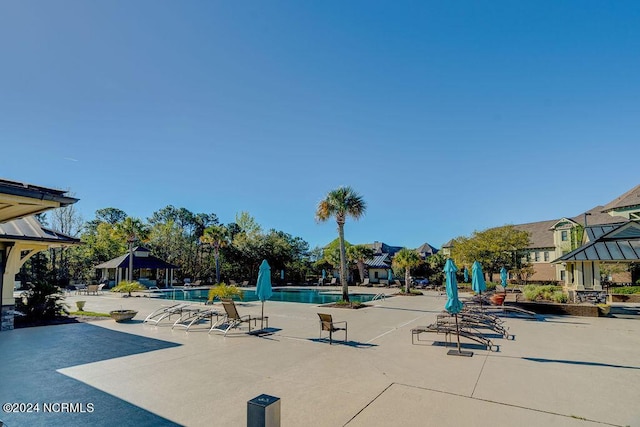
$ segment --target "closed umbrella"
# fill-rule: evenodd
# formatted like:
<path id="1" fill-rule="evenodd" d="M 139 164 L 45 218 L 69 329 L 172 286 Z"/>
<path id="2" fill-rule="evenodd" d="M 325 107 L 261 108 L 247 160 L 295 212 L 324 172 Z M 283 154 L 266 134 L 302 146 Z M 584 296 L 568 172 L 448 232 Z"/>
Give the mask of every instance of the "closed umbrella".
<path id="1" fill-rule="evenodd" d="M 446 282 L 446 287 L 447 301 L 445 305 L 445 310 L 455 316 L 456 328 L 456 332 L 458 348 L 457 350 L 451 350 L 446 354 L 451 355 L 465 356 L 469 357 L 473 355 L 473 352 L 463 351 L 461 349 L 459 334 L 458 316 L 456 315 L 463 309 L 463 303 L 459 300 L 458 295 L 456 273 L 459 270 L 452 259 L 447 259 L 443 270 L 445 274 Z"/>
<path id="2" fill-rule="evenodd" d="M 263 260 L 259 268 L 259 270 L 256 288 L 256 294 L 258 298 L 262 303 L 261 324 L 261 329 L 263 328 L 264 316 L 264 302 L 272 296 L 272 289 L 270 273 L 270 267 L 267 261 Z"/>
<path id="3" fill-rule="evenodd" d="M 481 264 L 477 261 L 475 261 L 472 266 L 472 287 L 473 291 L 479 294 L 480 298 L 480 305 L 482 308 L 482 292 L 486 290 L 486 284 L 485 282 Z"/>
<path id="4" fill-rule="evenodd" d="M 469 273 L 467 268 L 466 265 L 463 271 L 464 277 L 464 282 L 467 283 L 468 283 L 469 279 Z"/>
<path id="5" fill-rule="evenodd" d="M 500 271 L 501 280 L 501 284 L 504 288 L 506 294 L 507 282 L 507 271 L 505 267 L 502 267 Z"/>
<path id="6" fill-rule="evenodd" d="M 285 273 L 284 269 L 282 269 L 280 273 L 280 277 L 282 282 L 284 283 Z"/>
<path id="7" fill-rule="evenodd" d="M 392 269 L 389 269 L 388 272 L 387 278 L 389 282 L 390 285 L 393 279 L 393 274 Z"/>

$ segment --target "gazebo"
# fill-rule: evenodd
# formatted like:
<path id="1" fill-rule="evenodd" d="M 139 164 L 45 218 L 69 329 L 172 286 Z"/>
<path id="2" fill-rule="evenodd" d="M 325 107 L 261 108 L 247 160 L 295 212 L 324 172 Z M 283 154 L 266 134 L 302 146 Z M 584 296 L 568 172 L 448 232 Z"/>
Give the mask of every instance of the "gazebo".
<path id="1" fill-rule="evenodd" d="M 158 270 L 164 270 L 165 274 L 164 283 L 164 287 L 173 282 L 173 270 L 180 268 L 150 254 L 150 249 L 140 246 L 136 246 L 132 251 L 133 257 L 132 261 L 133 271 L 139 270 L 136 280 L 143 285 L 148 287 L 153 286 L 157 286 Z M 128 271 L 130 264 L 129 253 L 105 262 L 94 267 L 102 271 L 102 280 L 106 279 L 116 284 L 128 277 Z M 110 270 L 114 270 L 114 274 L 110 275 Z"/>
<path id="2" fill-rule="evenodd" d="M 568 289 L 578 291 L 602 291 L 601 274 L 601 266 L 605 263 L 635 264 L 640 262 L 640 221 L 632 220 L 622 223 L 590 226 L 585 229 L 587 237 L 587 243 L 555 260 L 554 263 L 566 263 L 569 272 L 565 280 L 565 285 Z M 638 279 L 631 274 L 631 281 Z"/>

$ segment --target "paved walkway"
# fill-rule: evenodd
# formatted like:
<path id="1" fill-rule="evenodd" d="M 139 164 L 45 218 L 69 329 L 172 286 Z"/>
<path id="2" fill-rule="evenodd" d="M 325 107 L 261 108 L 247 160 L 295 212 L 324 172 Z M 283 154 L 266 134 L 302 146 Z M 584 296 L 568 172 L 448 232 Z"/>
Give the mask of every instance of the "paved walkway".
<path id="1" fill-rule="evenodd" d="M 65 400 L 82 401 L 93 399 L 95 411 L 67 418 L 65 425 L 135 425 L 246 426 L 247 401 L 263 393 L 280 397 L 282 426 L 426 426 L 510 426 L 520 424 L 530 426 L 586 426 L 591 425 L 640 426 L 640 410 L 636 400 L 640 392 L 640 323 L 633 315 L 620 318 L 547 317 L 539 321 L 508 319 L 506 323 L 516 340 L 493 339 L 500 344 L 500 351 L 493 353 L 469 344 L 464 345 L 475 353 L 471 358 L 448 356 L 440 335 L 426 334 L 418 344 L 412 346 L 410 328 L 431 323 L 444 306 L 445 297 L 430 292 L 421 297 L 392 297 L 361 310 L 334 309 L 295 303 L 265 302 L 265 314 L 269 315 L 270 334 L 259 337 L 233 331 L 226 337 L 210 334 L 204 324 L 188 333 L 166 325 L 152 326 L 140 322 L 163 301 L 146 298 L 122 298 L 112 295 L 69 297 L 69 301 L 86 300 L 85 310 L 104 312 L 123 307 L 140 311 L 134 322 L 118 324 L 109 319 L 85 325 L 65 325 L 3 332 L 0 336 L 0 353 L 5 361 L 0 368 L 0 379 L 19 364 L 22 368 L 52 366 L 39 393 L 32 381 L 18 385 L 14 374 L 10 389 L 0 387 L 2 402 L 54 399 L 62 391 Z M 317 313 L 332 313 L 335 319 L 349 321 L 349 342 L 331 346 L 320 340 Z M 92 356 L 48 364 L 46 355 L 69 352 L 69 341 L 55 338 L 74 334 L 77 342 L 91 338 Z M 46 425 L 43 414 L 0 414 L 0 418 L 11 427 L 23 425 Z M 241 314 L 260 314 L 260 303 L 239 304 Z M 34 355 L 16 350 L 32 347 Z"/>

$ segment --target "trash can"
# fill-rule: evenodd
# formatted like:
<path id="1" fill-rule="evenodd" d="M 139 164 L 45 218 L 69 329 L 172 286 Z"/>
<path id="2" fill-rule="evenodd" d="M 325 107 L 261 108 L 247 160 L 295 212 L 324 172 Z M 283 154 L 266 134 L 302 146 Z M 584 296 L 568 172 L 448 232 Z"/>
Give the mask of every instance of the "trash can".
<path id="1" fill-rule="evenodd" d="M 280 427 L 280 398 L 264 394 L 263 394 L 252 399 L 247 402 L 247 427 Z"/>

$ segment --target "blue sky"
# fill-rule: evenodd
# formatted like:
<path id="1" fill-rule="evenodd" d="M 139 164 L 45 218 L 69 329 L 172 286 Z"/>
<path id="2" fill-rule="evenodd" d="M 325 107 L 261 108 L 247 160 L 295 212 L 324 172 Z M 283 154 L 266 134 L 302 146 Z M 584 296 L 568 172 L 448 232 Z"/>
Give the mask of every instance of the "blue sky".
<path id="1" fill-rule="evenodd" d="M 142 219 L 169 204 L 196 212 L 215 213 L 226 224 L 240 211 L 248 211 L 265 229 L 274 228 L 302 237 L 315 247 L 336 238 L 335 223 L 318 224 L 313 220 L 316 205 L 328 191 L 344 184 L 354 187 L 368 203 L 368 212 L 359 222 L 347 222 L 346 239 L 353 243 L 379 241 L 412 248 L 426 242 L 438 247 L 453 237 L 490 227 L 573 216 L 612 199 L 640 183 L 638 170 L 640 123 L 640 3 L 636 1 L 472 1 L 438 2 L 318 1 L 34 1 L 0 2 L 0 177 L 69 190 L 81 199 L 76 206 L 86 221 L 100 208 L 115 207 Z"/>

